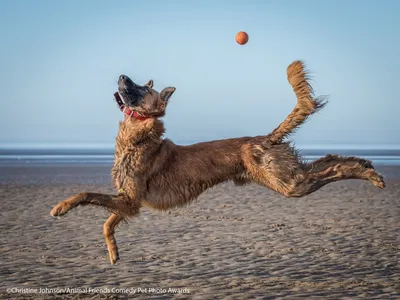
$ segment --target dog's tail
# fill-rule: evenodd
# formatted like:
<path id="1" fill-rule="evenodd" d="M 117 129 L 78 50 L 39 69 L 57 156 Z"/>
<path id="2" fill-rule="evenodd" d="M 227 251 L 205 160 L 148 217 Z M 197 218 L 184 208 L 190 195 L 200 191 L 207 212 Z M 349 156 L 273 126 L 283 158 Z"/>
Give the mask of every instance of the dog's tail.
<path id="1" fill-rule="evenodd" d="M 281 143 L 283 139 L 293 132 L 298 127 L 305 122 L 308 117 L 323 108 L 327 101 L 325 101 L 325 97 L 314 97 L 312 87 L 308 81 L 309 79 L 307 72 L 302 61 L 295 61 L 288 66 L 287 71 L 287 77 L 297 97 L 297 104 L 293 110 L 282 123 L 267 136 L 268 141 L 273 144 Z"/>

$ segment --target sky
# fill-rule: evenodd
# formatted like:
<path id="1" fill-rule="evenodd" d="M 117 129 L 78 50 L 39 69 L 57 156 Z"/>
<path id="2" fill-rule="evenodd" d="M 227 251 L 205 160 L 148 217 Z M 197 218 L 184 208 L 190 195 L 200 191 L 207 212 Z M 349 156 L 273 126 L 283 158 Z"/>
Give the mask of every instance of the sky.
<path id="1" fill-rule="evenodd" d="M 154 79 L 154 88 L 159 91 L 168 86 L 176 86 L 176 91 L 171 98 L 164 121 L 167 130 L 165 136 L 177 143 L 186 143 L 234 137 L 268 134 L 287 116 L 296 104 L 296 98 L 286 78 L 286 68 L 294 60 L 303 60 L 310 71 L 316 95 L 328 95 L 329 103 L 322 111 L 315 115 L 291 137 L 297 145 L 310 146 L 354 145 L 382 147 L 400 147 L 399 99 L 398 95 L 400 62 L 400 1 L 393 0 L 377 1 L 363 0 L 313 1 L 309 0 L 253 1 L 219 0 L 119 1 L 87 0 L 83 1 L 21 0 L 0 0 L 0 145 L 60 144 L 67 145 L 113 145 L 122 116 L 112 97 L 117 88 L 118 75 L 126 74 L 140 85 Z M 247 31 L 250 41 L 242 47 L 234 41 L 237 31 Z"/>

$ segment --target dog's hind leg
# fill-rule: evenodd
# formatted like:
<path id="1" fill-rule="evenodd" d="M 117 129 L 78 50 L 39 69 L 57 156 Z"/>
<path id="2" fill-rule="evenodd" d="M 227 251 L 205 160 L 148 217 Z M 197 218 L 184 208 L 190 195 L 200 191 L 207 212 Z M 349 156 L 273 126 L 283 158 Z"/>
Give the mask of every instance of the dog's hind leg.
<path id="1" fill-rule="evenodd" d="M 298 181 L 295 185 L 292 185 L 285 196 L 290 197 L 301 197 L 311 193 L 332 182 L 343 180 L 352 179 L 368 180 L 375 186 L 379 188 L 384 188 L 385 184 L 383 178 L 373 167 L 370 161 L 356 157 L 342 157 L 334 155 L 328 155 L 320 159 L 319 159 L 312 163 L 303 165 L 305 172 L 301 175 L 302 180 Z"/>
<path id="2" fill-rule="evenodd" d="M 116 226 L 124 219 L 123 217 L 114 213 L 108 218 L 103 227 L 103 232 L 107 246 L 109 254 L 109 257 L 111 264 L 115 264 L 118 259 L 119 261 L 119 256 L 118 249 L 115 237 L 114 235 Z"/>
<path id="3" fill-rule="evenodd" d="M 375 171 L 370 161 L 356 157 L 342 157 L 335 155 L 328 155 L 311 163 L 302 163 L 300 158 L 294 149 L 289 144 L 285 143 L 268 148 L 261 145 L 249 145 L 244 148 L 243 156 L 243 160 L 247 170 L 250 174 L 253 181 L 259 184 L 267 187 L 287 197 L 301 197 L 311 193 L 319 189 L 329 183 L 341 180 L 355 179 L 367 180 L 380 189 L 386 186 L 381 175 Z"/>
<path id="4" fill-rule="evenodd" d="M 50 213 L 51 216 L 61 216 L 66 214 L 70 210 L 80 205 L 94 205 L 103 207 L 113 212 L 126 216 L 133 215 L 137 214 L 140 208 L 140 203 L 139 205 L 134 201 L 128 201 L 126 197 L 122 194 L 118 195 L 113 195 L 97 193 L 83 192 L 69 198 L 61 202 L 54 207 Z"/>
<path id="5" fill-rule="evenodd" d="M 343 157 L 329 154 L 311 163 L 306 165 L 306 169 L 308 166 L 308 171 L 313 177 L 322 172 L 333 172 L 333 175 L 322 178 L 322 181 L 326 181 L 331 182 L 340 180 L 351 179 L 357 179 L 366 180 L 370 181 L 373 185 L 379 188 L 384 188 L 385 184 L 383 178 L 374 168 L 371 161 L 357 157 Z"/>

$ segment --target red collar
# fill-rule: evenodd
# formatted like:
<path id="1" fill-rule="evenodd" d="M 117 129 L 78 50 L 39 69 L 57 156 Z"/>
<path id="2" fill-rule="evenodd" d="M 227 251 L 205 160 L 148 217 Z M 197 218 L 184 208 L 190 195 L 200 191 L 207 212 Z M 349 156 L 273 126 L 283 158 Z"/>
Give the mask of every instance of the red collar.
<path id="1" fill-rule="evenodd" d="M 145 116 L 140 113 L 136 111 L 133 111 L 126 107 L 123 102 L 118 92 L 114 93 L 114 98 L 117 103 L 118 107 L 125 115 L 129 116 L 138 120 L 145 120 L 151 118 L 150 116 Z"/>

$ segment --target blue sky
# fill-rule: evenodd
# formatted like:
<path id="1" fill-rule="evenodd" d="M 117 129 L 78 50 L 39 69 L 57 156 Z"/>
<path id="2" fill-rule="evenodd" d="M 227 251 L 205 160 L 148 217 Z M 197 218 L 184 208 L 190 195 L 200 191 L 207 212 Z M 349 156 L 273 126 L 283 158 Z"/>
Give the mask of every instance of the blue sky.
<path id="1" fill-rule="evenodd" d="M 0 0 L 0 100 L 0 144 L 29 143 L 113 144 L 122 116 L 112 98 L 119 75 L 123 73 L 142 84 L 153 78 L 157 91 L 169 85 L 178 88 L 171 99 L 165 119 L 166 136 L 179 143 L 251 135 L 267 134 L 283 120 L 295 105 L 295 97 L 286 78 L 286 68 L 293 60 L 302 59 L 310 69 L 316 94 L 328 94 L 330 102 L 319 114 L 312 117 L 293 137 L 297 145 L 360 145 L 393 146 L 400 145 L 399 99 L 398 95 L 400 62 L 399 58 L 400 48 L 400 1 L 308 1 L 189 1 L 92 1 L 26 1 Z M 239 46 L 235 41 L 236 32 L 247 31 L 250 38 L 247 45 Z"/>

